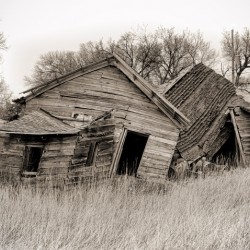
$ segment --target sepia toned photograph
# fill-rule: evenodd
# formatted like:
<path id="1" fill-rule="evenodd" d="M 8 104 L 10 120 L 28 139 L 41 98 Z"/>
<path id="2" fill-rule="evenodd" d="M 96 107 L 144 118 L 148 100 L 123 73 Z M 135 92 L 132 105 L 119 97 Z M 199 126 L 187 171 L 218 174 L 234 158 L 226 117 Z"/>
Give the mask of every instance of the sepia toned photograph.
<path id="1" fill-rule="evenodd" d="M 138 0 L 115 1 L 81 0 L 0 0 L 0 250 L 250 250 L 250 29 L 250 2 L 245 0 L 198 1 Z"/>

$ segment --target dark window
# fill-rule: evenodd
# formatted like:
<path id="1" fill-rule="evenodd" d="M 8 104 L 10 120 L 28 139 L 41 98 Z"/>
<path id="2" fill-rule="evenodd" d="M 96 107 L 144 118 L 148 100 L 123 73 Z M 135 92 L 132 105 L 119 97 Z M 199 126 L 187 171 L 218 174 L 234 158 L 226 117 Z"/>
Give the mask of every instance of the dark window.
<path id="1" fill-rule="evenodd" d="M 25 151 L 25 157 L 23 170 L 29 172 L 37 172 L 41 158 L 43 151 L 43 147 L 40 147 L 26 146 Z"/>
<path id="2" fill-rule="evenodd" d="M 92 142 L 90 145 L 87 159 L 86 164 L 86 166 L 91 166 L 93 164 L 95 156 L 97 152 L 98 144 L 97 142 Z"/>

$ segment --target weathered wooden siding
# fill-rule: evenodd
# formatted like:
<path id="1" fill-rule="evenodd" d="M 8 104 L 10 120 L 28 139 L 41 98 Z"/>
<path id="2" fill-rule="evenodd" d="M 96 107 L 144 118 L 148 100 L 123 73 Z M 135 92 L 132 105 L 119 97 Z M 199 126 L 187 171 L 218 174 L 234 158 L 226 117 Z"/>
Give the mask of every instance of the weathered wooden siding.
<path id="1" fill-rule="evenodd" d="M 44 145 L 43 153 L 41 159 L 37 173 L 37 176 L 31 179 L 42 180 L 67 179 L 70 162 L 71 158 L 74 153 L 75 144 L 76 140 L 76 136 L 63 137 L 53 138 L 43 138 L 43 140 L 39 137 L 34 137 L 11 135 L 5 135 L 6 138 L 0 137 L 0 141 L 5 141 L 1 146 L 0 157 L 0 172 L 2 176 L 9 176 L 13 177 L 17 179 L 21 179 L 25 180 L 26 178 L 22 175 L 24 158 L 25 156 L 25 146 L 29 146 Z"/>
<path id="2" fill-rule="evenodd" d="M 149 133 L 150 135 L 141 163 L 141 165 L 138 172 L 142 175 L 147 176 L 152 176 L 165 177 L 178 137 L 179 131 L 169 118 L 161 112 L 155 104 L 150 100 L 120 71 L 115 67 L 110 66 L 77 78 L 54 88 L 31 100 L 26 105 L 26 112 L 41 107 L 56 116 L 60 117 L 64 121 L 72 125 L 76 122 L 72 118 L 72 113 L 77 112 L 96 117 L 111 109 L 116 109 L 115 115 L 116 123 L 114 148 L 116 148 L 122 129 L 125 127 L 131 130 L 143 133 Z"/>
<path id="3" fill-rule="evenodd" d="M 58 179 L 67 179 L 68 175 L 69 168 L 72 156 L 74 155 L 74 151 L 76 143 L 76 136 L 68 136 L 70 137 L 52 138 L 45 145 L 42 157 L 39 165 L 38 174 L 38 178 L 42 180 L 45 179 L 57 178 Z"/>
<path id="4" fill-rule="evenodd" d="M 68 175 L 70 181 L 76 181 L 95 178 L 105 178 L 109 177 L 110 172 L 110 168 L 114 151 L 114 136 L 115 124 L 113 118 L 97 121 L 93 124 L 84 129 L 78 137 L 73 157 L 72 157 Z M 87 159 L 89 154 L 91 143 L 96 145 L 96 149 L 94 153 L 94 158 L 93 163 L 89 166 L 87 166 Z"/>
<path id="5" fill-rule="evenodd" d="M 116 141 L 118 141 L 121 134 L 123 128 L 133 131 L 142 133 L 149 134 L 149 137 L 141 161 L 138 171 L 138 175 L 147 178 L 147 177 L 156 178 L 165 178 L 167 173 L 178 138 L 178 132 L 174 126 L 170 123 L 163 120 L 161 116 L 154 113 L 145 113 L 141 110 L 130 107 L 126 109 L 120 109 L 115 113 L 115 117 L 120 127 L 117 127 L 115 133 L 116 137 Z"/>
<path id="6" fill-rule="evenodd" d="M 246 157 L 248 164 L 250 164 L 250 113 L 245 111 L 238 107 L 238 108 L 235 109 L 235 114 L 236 112 L 235 118 L 239 133 L 241 140 L 242 145 L 243 147 L 244 153 Z"/>
<path id="7" fill-rule="evenodd" d="M 15 178 L 19 179 L 20 177 L 20 173 L 23 162 L 23 152 L 24 146 L 19 144 L 16 140 L 14 141 L 18 143 L 12 143 L 13 140 L 11 139 L 9 135 L 5 134 L 0 134 L 0 174 L 1 178 L 7 178 L 7 179 L 11 178 Z"/>

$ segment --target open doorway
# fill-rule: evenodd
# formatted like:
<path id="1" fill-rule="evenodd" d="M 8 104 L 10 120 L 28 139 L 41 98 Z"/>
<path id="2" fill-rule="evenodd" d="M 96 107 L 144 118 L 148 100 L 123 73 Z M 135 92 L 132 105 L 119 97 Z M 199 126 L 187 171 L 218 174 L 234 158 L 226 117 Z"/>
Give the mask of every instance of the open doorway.
<path id="1" fill-rule="evenodd" d="M 125 139 L 120 159 L 118 165 L 117 170 L 117 174 L 120 175 L 126 174 L 132 176 L 136 176 L 139 165 L 146 145 L 148 139 L 148 135 L 138 133 L 130 131 L 128 131 Z"/>
<path id="2" fill-rule="evenodd" d="M 240 161 L 239 156 L 239 155 L 235 134 L 232 132 L 230 136 L 227 140 L 222 146 L 216 153 L 213 157 L 211 162 L 215 162 L 217 164 L 227 164 L 231 166 L 237 166 L 239 161 Z"/>

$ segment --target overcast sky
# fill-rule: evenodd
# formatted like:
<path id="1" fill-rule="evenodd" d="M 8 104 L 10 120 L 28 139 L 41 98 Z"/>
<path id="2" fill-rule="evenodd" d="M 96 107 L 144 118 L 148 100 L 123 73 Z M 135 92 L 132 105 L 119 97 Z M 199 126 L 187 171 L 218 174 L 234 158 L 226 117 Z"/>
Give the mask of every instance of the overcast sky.
<path id="1" fill-rule="evenodd" d="M 177 31 L 188 29 L 194 32 L 200 30 L 204 35 L 205 39 L 211 43 L 212 47 L 219 48 L 222 32 L 226 30 L 234 29 L 240 31 L 245 27 L 250 27 L 250 0 L 211 0 L 207 1 L 197 0 L 143 0 L 99 0 L 41 0 L 0 0 L 0 32 L 4 32 L 9 49 L 4 54 L 4 62 L 1 68 L 1 71 L 7 83 L 15 93 L 22 91 L 26 88 L 23 79 L 25 75 L 30 75 L 33 67 L 40 55 L 49 51 L 62 50 L 78 50 L 80 42 L 95 41 L 102 38 L 106 42 L 110 37 L 116 40 L 122 34 L 127 31 L 134 29 L 139 25 L 147 25 L 149 30 L 153 30 L 160 26 L 168 28 L 175 27 Z"/>

